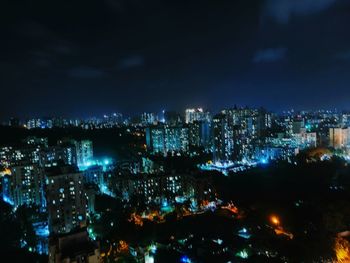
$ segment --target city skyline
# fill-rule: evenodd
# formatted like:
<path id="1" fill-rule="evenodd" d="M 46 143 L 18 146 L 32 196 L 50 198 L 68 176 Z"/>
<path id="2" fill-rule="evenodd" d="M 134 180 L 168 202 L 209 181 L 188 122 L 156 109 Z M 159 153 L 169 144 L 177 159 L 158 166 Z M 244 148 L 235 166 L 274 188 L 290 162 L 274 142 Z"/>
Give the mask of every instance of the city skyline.
<path id="1" fill-rule="evenodd" d="M 4 41 L 0 42 L 0 57 L 2 98 L 0 118 L 52 115 L 85 117 L 116 111 L 129 114 L 143 111 L 152 112 L 164 107 L 177 110 L 198 105 L 217 111 L 235 104 L 257 107 L 265 106 L 274 111 L 290 108 L 348 108 L 349 54 L 350 38 L 345 25 L 350 22 L 347 15 L 350 5 L 347 1 L 339 0 L 305 1 L 298 3 L 290 0 L 240 1 L 233 3 L 220 2 L 213 5 L 208 1 L 185 3 L 180 2 L 167 4 L 155 0 L 145 3 L 138 1 L 108 0 L 100 1 L 48 4 L 42 1 L 20 5 L 9 1 L 4 4 L 1 27 Z"/>
<path id="2" fill-rule="evenodd" d="M 0 247 L 5 262 L 48 263 L 86 262 L 91 263 L 171 263 L 286 262 L 350 262 L 350 33 L 350 0 L 194 0 L 190 1 L 120 0 L 29 1 L 3 0 L 0 10 L 0 185 Z"/>
<path id="3" fill-rule="evenodd" d="M 86 121 L 96 119 L 112 118 L 117 116 L 122 119 L 126 120 L 136 118 L 142 118 L 144 114 L 151 114 L 158 119 L 157 121 L 161 122 L 162 116 L 165 112 L 179 114 L 184 122 L 186 118 L 186 110 L 201 109 L 208 113 L 214 115 L 219 114 L 223 111 L 236 108 L 239 109 L 262 109 L 266 110 L 271 113 L 279 115 L 284 115 L 302 113 L 310 113 L 325 112 L 341 114 L 342 113 L 348 113 L 350 109 L 344 108 L 327 108 L 305 109 L 297 109 L 293 108 L 277 110 L 276 111 L 264 106 L 254 107 L 250 105 L 240 106 L 242 105 L 233 104 L 235 105 L 220 108 L 214 111 L 210 109 L 203 107 L 198 106 L 185 108 L 179 110 L 171 109 L 161 109 L 153 111 L 142 111 L 125 114 L 125 113 L 116 111 L 104 112 L 100 114 L 88 114 L 85 116 L 72 115 L 70 117 L 69 114 L 62 115 L 56 114 L 48 114 L 36 115 L 28 116 L 30 115 L 20 116 L 10 115 L 10 117 L 1 120 L 3 125 L 5 125 L 10 121 L 14 119 L 21 121 L 27 121 L 33 119 L 51 119 L 60 118 L 70 120 L 84 120 Z"/>

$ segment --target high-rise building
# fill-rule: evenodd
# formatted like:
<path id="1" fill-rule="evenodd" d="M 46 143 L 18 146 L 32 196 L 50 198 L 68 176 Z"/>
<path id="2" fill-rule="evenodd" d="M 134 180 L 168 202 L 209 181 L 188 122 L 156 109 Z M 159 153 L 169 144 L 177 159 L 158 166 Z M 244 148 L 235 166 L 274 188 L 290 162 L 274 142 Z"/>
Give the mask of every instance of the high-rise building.
<path id="1" fill-rule="evenodd" d="M 212 123 L 213 141 L 213 157 L 214 161 L 224 163 L 232 161 L 237 161 L 254 158 L 255 148 L 262 143 L 261 139 L 264 132 L 271 124 L 269 117 L 265 111 L 261 110 L 246 108 L 236 108 L 222 110 L 220 114 L 216 115 L 213 119 Z"/>
<path id="2" fill-rule="evenodd" d="M 48 117 L 46 117 L 42 119 L 40 124 L 40 128 L 44 129 L 46 128 L 50 129 L 53 128 L 53 119 Z"/>
<path id="3" fill-rule="evenodd" d="M 188 128 L 180 126 L 176 126 L 178 127 L 165 127 L 165 152 L 187 152 L 188 150 L 189 145 L 188 134 Z"/>
<path id="4" fill-rule="evenodd" d="M 210 113 L 206 111 L 202 111 L 204 110 L 201 108 L 194 108 L 190 109 L 186 109 L 185 114 L 185 121 L 187 124 L 196 121 L 210 121 Z"/>
<path id="5" fill-rule="evenodd" d="M 54 146 L 46 148 L 40 151 L 40 165 L 43 167 L 47 167 L 56 166 L 60 164 L 72 165 L 76 166 L 77 164 L 77 157 L 76 150 L 75 146 L 69 145 L 62 145 L 58 146 Z"/>
<path id="6" fill-rule="evenodd" d="M 188 125 L 189 129 L 189 143 L 191 146 L 195 146 L 197 147 L 201 146 L 201 127 L 200 122 L 197 122 L 197 121 Z"/>
<path id="7" fill-rule="evenodd" d="M 90 165 L 88 164 L 92 161 L 93 157 L 93 146 L 92 141 L 88 140 L 84 140 L 76 142 L 76 149 L 77 159 L 77 163 L 79 167 L 88 166 Z"/>
<path id="8" fill-rule="evenodd" d="M 56 146 L 48 146 L 48 142 L 47 138 L 29 137 L 22 141 L 26 144 L 23 146 L 14 148 L 12 147 L 4 147 L 0 148 L 0 163 L 6 167 L 12 166 L 16 166 L 29 163 L 33 164 L 37 164 L 42 167 L 49 167 L 58 165 L 60 162 L 65 164 L 72 165 L 77 165 L 77 159 L 76 148 L 74 144 L 65 143 L 61 143 Z"/>
<path id="9" fill-rule="evenodd" d="M 49 228 L 50 232 L 55 234 L 68 233 L 72 230 L 86 226 L 87 200 L 83 182 L 84 182 L 83 174 L 79 172 L 72 166 L 64 166 L 62 167 L 55 167 L 47 170 L 47 204 L 49 215 Z"/>
<path id="10" fill-rule="evenodd" d="M 165 132 L 164 127 L 160 126 L 158 127 L 148 127 L 146 130 L 146 140 L 147 148 L 154 153 L 164 153 L 165 155 Z"/>
<path id="11" fill-rule="evenodd" d="M 158 120 L 157 121 L 157 116 L 153 113 L 146 113 L 146 112 L 141 115 L 141 124 L 145 126 L 152 125 L 156 124 Z"/>
<path id="12" fill-rule="evenodd" d="M 162 153 L 165 155 L 170 152 L 187 152 L 189 147 L 188 128 L 181 126 L 177 126 L 171 127 L 161 125 L 163 126 L 151 127 L 146 128 L 146 139 L 147 147 L 154 153 Z"/>
<path id="13" fill-rule="evenodd" d="M 90 184 L 95 184 L 99 186 L 101 188 L 104 183 L 104 170 L 102 166 L 96 165 L 94 165 L 89 167 L 83 172 L 84 176 L 84 182 Z"/>
<path id="14" fill-rule="evenodd" d="M 40 145 L 38 146 L 48 147 L 48 138 L 44 137 L 40 137 L 30 136 L 26 138 L 22 141 L 26 144 L 29 145 L 33 145 L 37 146 Z"/>
<path id="15" fill-rule="evenodd" d="M 19 166 L 19 165 L 31 163 L 32 164 L 39 164 L 40 160 L 40 151 L 41 151 L 43 147 L 39 145 L 31 146 L 33 145 L 29 145 L 27 146 L 18 148 L 10 147 L 12 146 L 7 147 L 7 146 L 1 148 L 0 151 L 1 164 L 5 166 L 5 167 L 14 166 Z"/>
<path id="16" fill-rule="evenodd" d="M 94 119 L 90 121 L 93 126 L 100 126 L 106 128 L 111 128 L 119 125 L 123 123 L 123 115 L 120 113 L 114 112 L 116 113 L 114 113 L 110 115 L 104 115 L 102 120 L 98 119 Z"/>
<path id="17" fill-rule="evenodd" d="M 215 162 L 226 162 L 234 160 L 234 131 L 233 127 L 225 114 L 217 114 L 213 119 L 213 158 Z"/>
<path id="18" fill-rule="evenodd" d="M 37 118 L 32 118 L 34 119 L 30 119 L 28 120 L 26 125 L 27 129 L 30 129 L 41 128 L 41 121 L 42 123 L 41 119 Z"/>
<path id="19" fill-rule="evenodd" d="M 258 134 L 259 138 L 266 136 L 266 131 L 272 127 L 272 117 L 271 113 L 267 112 L 265 109 L 261 108 L 260 108 L 258 112 L 258 121 L 257 126 Z"/>
<path id="20" fill-rule="evenodd" d="M 205 147 L 203 148 L 208 149 L 210 148 L 211 136 L 211 125 L 209 122 L 205 121 L 193 121 L 195 122 L 189 124 L 188 126 L 189 130 L 189 144 L 192 146 L 201 147 Z"/>
<path id="21" fill-rule="evenodd" d="M 32 164 L 26 164 L 28 165 L 15 166 L 11 167 L 11 175 L 4 176 L 3 181 L 3 196 L 5 200 L 15 206 L 28 205 L 32 205 L 45 206 L 44 187 L 44 176 L 43 171 L 38 165 Z"/>

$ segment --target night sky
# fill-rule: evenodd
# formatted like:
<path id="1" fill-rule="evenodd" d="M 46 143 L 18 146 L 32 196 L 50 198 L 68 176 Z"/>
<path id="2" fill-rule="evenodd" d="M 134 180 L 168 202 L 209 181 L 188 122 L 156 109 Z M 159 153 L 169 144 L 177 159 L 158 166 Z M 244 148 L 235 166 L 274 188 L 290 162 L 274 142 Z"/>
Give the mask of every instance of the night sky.
<path id="1" fill-rule="evenodd" d="M 59 115 L 77 117 L 84 117 L 117 111 L 129 114 L 166 109 L 182 110 L 186 107 L 202 106 L 211 110 L 215 110 L 234 105 L 264 106 L 270 110 L 331 108 L 350 109 L 350 1 L 346 0 L 210 0 L 193 1 L 111 0 L 78 0 L 60 1 L 37 0 L 33 1 L 3 0 L 0 5 L 0 75 L 1 99 L 0 118 Z"/>

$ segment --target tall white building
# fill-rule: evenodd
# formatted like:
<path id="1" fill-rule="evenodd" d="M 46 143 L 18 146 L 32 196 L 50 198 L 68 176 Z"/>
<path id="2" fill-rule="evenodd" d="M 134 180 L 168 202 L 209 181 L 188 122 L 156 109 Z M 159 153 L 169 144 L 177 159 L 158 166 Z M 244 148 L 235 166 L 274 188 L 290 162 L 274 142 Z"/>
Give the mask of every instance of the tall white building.
<path id="1" fill-rule="evenodd" d="M 88 166 L 91 161 L 92 161 L 93 157 L 93 146 L 92 141 L 88 140 L 84 140 L 76 142 L 76 149 L 77 159 L 77 163 L 79 167 L 86 166 Z"/>

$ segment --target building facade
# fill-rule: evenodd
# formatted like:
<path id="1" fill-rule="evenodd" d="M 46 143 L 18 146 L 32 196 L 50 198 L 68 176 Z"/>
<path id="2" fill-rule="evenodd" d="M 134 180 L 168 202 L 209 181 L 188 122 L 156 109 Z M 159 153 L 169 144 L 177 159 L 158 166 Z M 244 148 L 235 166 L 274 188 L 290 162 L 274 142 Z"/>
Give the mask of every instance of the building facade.
<path id="1" fill-rule="evenodd" d="M 87 204 L 87 200 L 83 182 L 84 181 L 83 174 L 76 171 L 72 166 L 67 166 L 63 167 L 55 167 L 47 172 L 47 184 L 46 189 L 47 201 L 47 205 L 49 216 L 49 229 L 51 233 L 59 234 L 66 233 L 78 228 L 84 227 L 86 224 Z"/>

